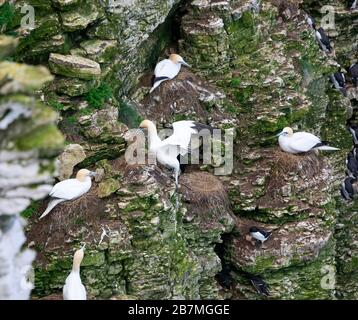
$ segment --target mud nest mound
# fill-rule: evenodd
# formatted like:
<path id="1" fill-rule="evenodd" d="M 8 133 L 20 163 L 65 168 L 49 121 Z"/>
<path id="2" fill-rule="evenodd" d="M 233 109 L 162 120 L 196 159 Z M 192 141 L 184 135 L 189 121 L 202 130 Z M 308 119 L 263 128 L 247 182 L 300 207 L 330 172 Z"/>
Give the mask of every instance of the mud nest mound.
<path id="1" fill-rule="evenodd" d="M 183 201 L 191 205 L 191 209 L 198 212 L 204 212 L 205 210 L 217 211 L 219 212 L 223 210 L 231 212 L 230 202 L 225 187 L 218 178 L 207 172 L 190 172 L 192 173 L 184 174 L 180 179 L 180 190 L 183 197 Z"/>

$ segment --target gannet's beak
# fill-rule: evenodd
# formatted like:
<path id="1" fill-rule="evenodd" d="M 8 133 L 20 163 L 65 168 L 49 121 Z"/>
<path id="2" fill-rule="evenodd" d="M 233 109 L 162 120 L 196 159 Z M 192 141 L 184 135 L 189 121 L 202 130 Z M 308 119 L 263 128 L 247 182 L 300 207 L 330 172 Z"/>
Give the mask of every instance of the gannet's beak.
<path id="1" fill-rule="evenodd" d="M 94 177 L 98 175 L 97 174 L 96 172 L 92 172 L 92 170 L 89 174 L 90 177 Z"/>
<path id="2" fill-rule="evenodd" d="M 283 133 L 283 131 L 280 132 L 280 133 L 275 136 L 278 137 L 282 135 Z"/>
<path id="3" fill-rule="evenodd" d="M 184 61 L 182 61 L 181 64 L 189 68 L 191 68 L 191 66 L 187 63 Z"/>
<path id="4" fill-rule="evenodd" d="M 81 250 L 85 250 L 86 244 L 84 244 L 82 248 L 81 249 Z"/>

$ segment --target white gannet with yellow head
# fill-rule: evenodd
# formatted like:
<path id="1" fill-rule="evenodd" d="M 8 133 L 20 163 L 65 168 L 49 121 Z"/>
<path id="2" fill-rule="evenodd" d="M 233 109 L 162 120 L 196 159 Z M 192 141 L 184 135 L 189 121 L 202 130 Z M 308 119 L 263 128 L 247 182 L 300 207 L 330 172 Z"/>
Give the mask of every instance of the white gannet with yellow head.
<path id="1" fill-rule="evenodd" d="M 68 179 L 55 184 L 49 194 L 51 199 L 45 211 L 40 218 L 41 219 L 51 212 L 52 209 L 57 205 L 62 202 L 76 199 L 80 197 L 89 191 L 91 187 L 92 183 L 91 177 L 95 176 L 96 172 L 92 172 L 86 169 L 82 169 L 78 171 L 75 179 Z"/>
<path id="2" fill-rule="evenodd" d="M 287 127 L 282 130 L 282 132 L 277 135 L 279 138 L 279 144 L 281 149 L 286 152 L 294 154 L 308 152 L 312 150 L 323 150 L 334 151 L 339 149 L 332 147 L 328 146 L 326 142 L 322 142 L 320 138 L 310 133 L 304 132 L 298 132 L 294 133 L 291 127 Z"/>
<path id="3" fill-rule="evenodd" d="M 82 261 L 84 257 L 84 251 L 85 245 L 81 249 L 76 251 L 74 255 L 73 262 L 72 271 L 66 279 L 65 284 L 63 288 L 63 300 L 87 300 L 87 295 L 86 290 L 81 280 L 80 273 L 80 268 Z"/>
<path id="4" fill-rule="evenodd" d="M 182 65 L 187 66 L 185 67 L 190 67 L 179 54 L 170 54 L 169 59 L 165 59 L 159 62 L 156 66 L 154 73 L 155 79 L 154 77 L 153 85 L 150 91 L 151 94 L 156 88 L 160 86 L 161 83 L 167 80 L 170 80 L 176 77 L 179 73 Z"/>

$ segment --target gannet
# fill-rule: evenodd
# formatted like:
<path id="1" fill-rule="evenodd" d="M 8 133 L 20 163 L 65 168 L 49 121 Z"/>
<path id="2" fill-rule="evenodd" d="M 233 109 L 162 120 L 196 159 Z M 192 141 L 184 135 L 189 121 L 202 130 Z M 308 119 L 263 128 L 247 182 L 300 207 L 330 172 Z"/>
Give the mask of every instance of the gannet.
<path id="1" fill-rule="evenodd" d="M 187 66 L 185 67 L 190 67 L 179 54 L 171 54 L 169 58 L 161 61 L 157 64 L 154 73 L 154 77 L 153 85 L 150 91 L 151 94 L 156 88 L 160 86 L 161 83 L 167 80 L 170 80 L 176 77 L 179 73 L 182 65 Z"/>
<path id="2" fill-rule="evenodd" d="M 331 151 L 338 150 L 340 149 L 328 146 L 317 137 L 310 133 L 305 132 L 301 132 L 293 133 L 293 128 L 285 127 L 282 132 L 277 135 L 279 138 L 279 144 L 282 150 L 286 152 L 294 154 L 306 152 L 313 150 L 327 150 Z"/>
<path id="3" fill-rule="evenodd" d="M 63 289 L 63 300 L 87 300 L 87 296 L 85 287 L 82 283 L 80 275 L 80 266 L 84 256 L 84 245 L 81 249 L 76 251 L 74 255 L 73 261 L 73 265 L 72 270 L 65 282 Z"/>
<path id="4" fill-rule="evenodd" d="M 249 231 L 252 238 L 253 238 L 258 241 L 262 244 L 271 236 L 272 232 L 268 232 L 264 230 L 260 229 L 256 227 L 251 227 Z"/>
<path id="5" fill-rule="evenodd" d="M 203 129 L 208 129 L 212 132 L 212 128 L 209 126 L 194 122 L 195 121 L 180 121 L 172 123 L 173 130 L 173 134 L 169 137 L 162 141 L 158 136 L 156 127 L 152 121 L 148 120 L 145 120 L 140 124 L 140 128 L 148 130 L 149 147 L 149 151 L 154 154 L 159 162 L 169 168 L 174 170 L 174 174 L 176 186 L 178 189 L 178 179 L 180 172 L 180 163 L 178 159 L 179 155 L 184 155 L 188 153 L 192 135 L 198 134 Z"/>
<path id="6" fill-rule="evenodd" d="M 348 3 L 348 8 L 351 10 L 355 10 L 357 7 L 357 0 L 349 0 Z"/>
<path id="7" fill-rule="evenodd" d="M 349 69 L 349 73 L 351 78 L 351 80 L 354 86 L 357 87 L 358 83 L 358 64 L 356 63 L 354 64 L 352 64 Z"/>
<path id="8" fill-rule="evenodd" d="M 41 216 L 40 219 L 44 218 L 55 206 L 62 202 L 79 198 L 90 190 L 92 182 L 90 178 L 96 175 L 95 171 L 94 173 L 86 169 L 82 169 L 78 171 L 75 179 L 68 179 L 55 184 L 51 191 L 50 191 L 49 195 L 51 199 L 45 211 Z"/>
<path id="9" fill-rule="evenodd" d="M 315 25 L 313 25 L 315 32 L 316 39 L 319 44 L 321 48 L 324 52 L 331 52 L 332 50 L 332 48 L 329 37 L 327 35 L 324 29 L 321 27 L 318 29 L 317 30 Z"/>

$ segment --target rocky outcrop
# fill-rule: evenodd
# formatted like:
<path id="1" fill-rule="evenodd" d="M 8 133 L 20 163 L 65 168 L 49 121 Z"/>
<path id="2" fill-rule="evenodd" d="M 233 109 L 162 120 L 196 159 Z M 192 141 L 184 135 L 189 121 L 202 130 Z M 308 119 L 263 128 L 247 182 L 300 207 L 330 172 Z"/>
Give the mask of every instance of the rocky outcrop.
<path id="1" fill-rule="evenodd" d="M 73 252 L 80 244 L 87 243 L 87 251 L 81 273 L 91 298 L 198 299 L 216 298 L 261 299 L 247 279 L 247 273 L 261 276 L 271 288 L 271 299 L 316 299 L 357 298 L 356 275 L 355 203 L 348 205 L 339 198 L 339 185 L 344 177 L 346 152 L 352 147 L 346 124 L 356 103 L 354 89 L 349 90 L 348 99 L 331 88 L 328 78 L 341 65 L 346 66 L 356 58 L 354 45 L 356 12 L 343 9 L 342 1 L 218 1 L 210 0 L 105 2 L 93 0 L 87 2 L 54 0 L 49 7 L 47 2 L 27 0 L 16 3 L 17 10 L 24 2 L 36 6 L 37 20 L 35 29 L 26 32 L 13 23 L 21 41 L 13 59 L 49 65 L 56 78 L 43 90 L 45 102 L 60 114 L 59 126 L 68 142 L 81 145 L 86 158 L 63 154 L 66 177 L 79 168 L 88 167 L 100 173 L 91 191 L 83 198 L 61 205 L 41 222 L 32 217 L 28 236 L 37 252 L 35 296 L 42 297 L 59 293 L 69 269 Z M 169 173 L 160 166 L 132 166 L 125 163 L 123 154 L 130 141 L 125 141 L 127 128 L 137 127 L 142 117 L 154 120 L 161 129 L 176 120 L 192 119 L 234 132 L 234 169 L 231 175 L 215 177 L 212 165 L 191 165 L 180 178 L 180 208 L 176 212 L 174 186 Z M 342 150 L 335 153 L 288 155 L 278 149 L 275 134 L 285 126 L 314 133 Z M 304 9 L 320 20 L 320 4 L 334 4 L 337 8 L 337 30 L 329 32 L 334 41 L 335 53 L 328 55 L 321 52 L 305 19 Z M 153 94 L 148 95 L 154 63 L 176 48 L 194 68 L 183 68 L 178 77 L 163 83 Z M 16 63 L 5 62 L 0 71 L 7 69 L 11 77 L 4 89 L 26 91 L 37 79 L 11 72 Z M 272 231 L 272 236 L 261 247 L 247 240 L 248 229 L 254 225 Z M 222 268 L 230 273 L 230 285 L 223 289 L 214 277 Z M 18 146 L 30 149 L 37 145 L 20 138 Z M 27 117 L 27 111 L 21 109 L 20 115 Z"/>
<path id="2" fill-rule="evenodd" d="M 35 257 L 35 251 L 22 248 L 26 240 L 23 230 L 26 221 L 19 215 L 35 200 L 39 200 L 45 197 L 51 188 L 52 177 L 54 173 L 53 157 L 63 144 L 63 138 L 55 126 L 56 114 L 34 97 L 34 91 L 41 88 L 45 82 L 49 81 L 53 78 L 46 68 L 30 66 L 11 62 L 0 62 L 0 218 L 0 289 L 0 299 L 10 299 L 22 300 L 29 299 L 33 284 L 31 265 Z M 4 57 L 12 52 L 16 45 L 16 41 L 9 37 L 1 37 L 0 46 L 0 57 Z"/>

